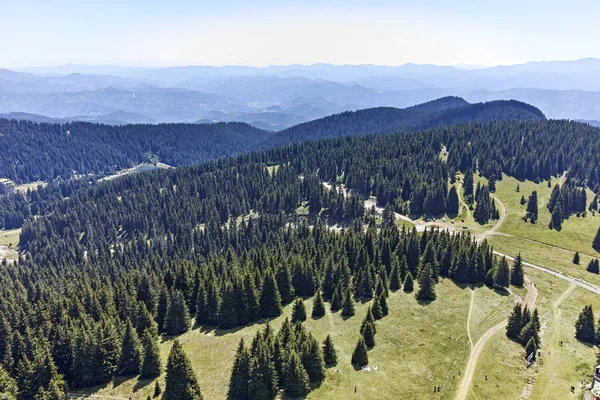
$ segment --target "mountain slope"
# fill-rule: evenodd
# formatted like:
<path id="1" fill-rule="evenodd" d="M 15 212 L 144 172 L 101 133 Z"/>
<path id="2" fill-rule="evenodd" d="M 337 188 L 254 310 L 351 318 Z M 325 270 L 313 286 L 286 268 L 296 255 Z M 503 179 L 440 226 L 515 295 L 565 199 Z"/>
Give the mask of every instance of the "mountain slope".
<path id="1" fill-rule="evenodd" d="M 511 101 L 498 101 L 476 104 L 470 104 L 461 98 L 455 97 L 446 97 L 419 105 L 402 109 L 383 107 L 341 113 L 295 126 L 280 132 L 275 136 L 269 139 L 269 143 L 280 145 L 287 143 L 308 140 L 314 140 L 342 136 L 353 136 L 371 133 L 390 133 L 402 130 L 418 130 L 443 125 L 451 125 L 470 122 L 502 121 L 517 119 L 522 120 L 545 119 L 543 113 L 534 107 L 521 102 Z"/>

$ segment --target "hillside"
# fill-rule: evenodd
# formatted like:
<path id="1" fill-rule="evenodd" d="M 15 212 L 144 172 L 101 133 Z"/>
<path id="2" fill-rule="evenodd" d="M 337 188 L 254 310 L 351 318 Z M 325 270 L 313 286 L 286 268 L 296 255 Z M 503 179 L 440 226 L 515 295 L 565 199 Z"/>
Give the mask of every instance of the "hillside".
<path id="1" fill-rule="evenodd" d="M 458 97 L 445 97 L 440 99 L 403 109 L 383 107 L 341 113 L 320 119 L 297 125 L 276 134 L 270 141 L 279 145 L 291 142 L 307 140 L 316 140 L 341 136 L 363 135 L 367 133 L 390 133 L 403 130 L 408 131 L 431 128 L 436 126 L 457 124 L 471 122 L 481 122 L 515 120 L 530 120 L 545 119 L 543 113 L 534 107 L 517 101 L 494 101 L 487 103 L 470 104 Z"/>
<path id="2" fill-rule="evenodd" d="M 214 398 L 224 398 L 234 362 L 236 344 L 243 338 L 255 364 L 259 353 L 280 377 L 288 373 L 285 364 L 274 363 L 298 350 L 303 367 L 311 371 L 310 397 L 327 398 L 326 389 L 340 393 L 359 383 L 367 399 L 377 397 L 366 389 L 389 373 L 389 391 L 399 398 L 412 396 L 416 374 L 410 373 L 405 383 L 402 371 L 414 363 L 437 373 L 443 395 L 450 399 L 460 384 L 453 371 L 466 370 L 470 343 L 502 329 L 514 299 L 530 298 L 526 286 L 509 287 L 507 261 L 495 255 L 486 241 L 476 242 L 469 232 L 399 230 L 396 214 L 450 215 L 449 184 L 453 178 L 463 180 L 477 165 L 484 178 L 507 176 L 540 181 L 567 173 L 572 185 L 586 185 L 597 192 L 600 173 L 600 129 L 576 122 L 535 120 L 480 123 L 438 127 L 416 133 L 337 138 L 301 143 L 182 168 L 162 170 L 89 184 L 78 180 L 61 185 L 62 201 L 51 184 L 39 192 L 2 198 L 0 204 L 5 212 L 12 206 L 25 218 L 18 249 L 27 256 L 14 263 L 0 263 L 0 311 L 1 332 L 30 331 L 26 339 L 18 333 L 0 335 L 0 351 L 18 366 L 30 357 L 43 365 L 56 365 L 48 373 L 75 391 L 84 388 L 144 399 L 156 382 L 164 386 L 164 375 L 159 371 L 138 378 L 139 366 L 124 371 L 117 356 L 142 337 L 146 351 L 164 362 L 167 351 L 180 339 L 196 370 L 206 368 L 201 383 Z M 319 350 L 325 331 L 333 333 L 339 366 L 326 369 Z M 301 320 L 297 296 L 313 307 L 323 302 L 323 311 L 292 327 L 283 318 L 291 314 Z M 364 351 L 370 361 L 357 360 L 350 356 L 358 338 L 367 336 L 363 317 L 376 338 Z M 364 206 L 371 195 L 386 209 L 381 217 L 372 215 Z M 523 360 L 523 343 L 511 342 L 510 356 Z M 364 364 L 380 366 L 381 371 L 369 375 L 359 369 Z M 273 381 L 274 389 L 291 390 L 289 381 Z M 538 334 L 539 326 L 522 334 L 522 342 Z M 400 328 L 405 336 L 402 347 L 394 346 Z M 322 182 L 342 183 L 347 194 Z M 430 357 L 443 351 L 452 353 L 450 358 Z M 443 144 L 449 153 L 445 160 L 439 156 Z M 9 375 L 21 377 L 11 365 Z M 584 345 L 574 344 L 587 357 Z M 542 280 L 541 291 L 551 286 Z M 344 230 L 328 229 L 328 223 Z M 401 354 L 423 352 L 416 357 Z"/>
<path id="3" fill-rule="evenodd" d="M 462 123 L 517 119 L 544 119 L 543 115 L 533 107 L 516 102 L 494 102 L 470 105 L 460 98 L 448 97 L 420 105 L 402 109 L 385 107 L 344 113 L 298 125 L 278 133 L 264 131 L 243 123 L 130 125 L 114 126 L 77 122 L 62 124 L 38 123 L 0 119 L 0 177 L 8 178 L 18 183 L 41 180 L 48 181 L 56 178 L 69 179 L 77 175 L 108 175 L 152 158 L 173 166 L 189 165 L 236 154 L 309 140 L 337 137 L 419 130 L 436 126 Z M 253 115 L 247 115 L 243 118 L 253 119 Z"/>

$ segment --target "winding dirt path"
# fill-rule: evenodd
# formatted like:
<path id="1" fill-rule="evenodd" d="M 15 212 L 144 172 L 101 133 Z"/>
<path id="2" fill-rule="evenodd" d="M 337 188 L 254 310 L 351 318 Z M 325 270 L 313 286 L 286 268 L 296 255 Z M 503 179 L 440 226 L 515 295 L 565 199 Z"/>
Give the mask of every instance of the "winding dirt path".
<path id="1" fill-rule="evenodd" d="M 470 356 L 458 391 L 455 400 L 465 400 L 467 396 L 473 377 L 478 359 L 487 341 L 495 334 L 506 326 L 508 321 L 504 320 L 486 331 L 472 348 Z M 525 286 L 527 290 L 527 294 L 523 302 L 529 309 L 533 309 L 538 295 L 538 290 L 530 279 L 526 278 Z M 472 306 L 472 303 L 471 303 L 467 325 L 467 331 L 470 341 L 471 339 L 469 325 Z"/>

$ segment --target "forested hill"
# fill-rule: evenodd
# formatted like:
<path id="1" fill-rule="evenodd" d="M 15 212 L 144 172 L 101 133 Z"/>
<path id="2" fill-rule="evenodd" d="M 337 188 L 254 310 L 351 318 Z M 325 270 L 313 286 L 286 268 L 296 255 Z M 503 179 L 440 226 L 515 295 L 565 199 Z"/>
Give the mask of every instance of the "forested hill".
<path id="1" fill-rule="evenodd" d="M 448 97 L 404 109 L 382 107 L 340 114 L 299 125 L 278 133 L 264 131 L 243 123 L 135 125 L 112 126 L 80 122 L 61 124 L 31 122 L 0 119 L 0 178 L 8 178 L 18 183 L 41 180 L 48 181 L 58 178 L 69 179 L 76 175 L 106 175 L 151 159 L 175 166 L 189 165 L 223 157 L 299 142 L 327 138 L 424 129 L 442 125 L 490 121 L 544 119 L 543 114 L 534 107 L 515 101 L 500 101 L 477 104 L 470 104 L 458 97 Z"/>
<path id="2" fill-rule="evenodd" d="M 600 129 L 569 121 L 509 121 L 438 127 L 423 132 L 365 137 L 344 137 L 292 145 L 208 162 L 197 166 L 155 171 L 73 188 L 80 180 L 64 183 L 60 193 L 70 192 L 64 200 L 46 203 L 39 197 L 52 195 L 51 186 L 44 192 L 0 197 L 0 212 L 27 214 L 20 241 L 20 251 L 27 253 L 15 263 L 0 262 L 0 370 L 19 388 L 19 399 L 32 399 L 51 390 L 64 393 L 65 382 L 73 388 L 106 384 L 118 376 L 159 376 L 161 367 L 145 369 L 147 354 L 158 360 L 158 334 L 179 335 L 191 329 L 191 315 L 197 324 L 227 329 L 278 315 L 296 297 L 326 297 L 332 310 L 352 319 L 354 299 L 372 299 L 385 317 L 387 287 L 397 291 L 400 281 L 411 282 L 418 276 L 418 300 L 435 301 L 435 285 L 441 278 L 478 285 L 509 267 L 496 258 L 485 240 L 480 245 L 467 234 L 401 232 L 388 217 L 377 230 L 374 217 L 365 215 L 364 198 L 373 194 L 392 216 L 393 211 L 438 214 L 446 209 L 450 183 L 457 169 L 467 174 L 477 168 L 484 176 L 500 178 L 502 172 L 520 178 L 537 179 L 564 174 L 574 184 L 586 184 L 597 192 L 600 188 Z M 277 350 L 257 351 L 267 360 L 255 365 L 268 365 L 272 354 L 289 354 L 286 339 L 269 341 Z M 314 230 L 295 217 L 299 207 L 306 208 L 315 220 Z M 336 233 L 315 217 L 349 223 L 347 228 Z M 322 182 L 342 182 L 348 190 L 348 195 Z M 281 387 L 276 383 L 271 395 L 242 398 L 274 398 Z M 273 364 L 277 374 L 286 374 L 285 363 Z M 144 364 L 138 347 L 139 335 L 144 339 Z M 304 359 L 309 359 L 308 346 L 298 346 Z M 447 161 L 439 156 L 442 145 L 448 149 Z M 250 368 L 252 377 L 261 376 L 261 368 Z"/>
<path id="3" fill-rule="evenodd" d="M 437 126 L 459 124 L 469 122 L 480 122 L 518 120 L 542 120 L 546 118 L 540 110 L 528 104 L 516 101 L 496 101 L 485 103 L 470 104 L 458 97 L 447 97 L 404 109 L 381 107 L 342 113 L 297 125 L 280 132 L 269 141 L 280 145 L 308 140 L 316 140 L 341 136 L 349 136 L 362 135 L 369 133 L 391 133 L 403 130 L 410 131 L 431 128 Z"/>

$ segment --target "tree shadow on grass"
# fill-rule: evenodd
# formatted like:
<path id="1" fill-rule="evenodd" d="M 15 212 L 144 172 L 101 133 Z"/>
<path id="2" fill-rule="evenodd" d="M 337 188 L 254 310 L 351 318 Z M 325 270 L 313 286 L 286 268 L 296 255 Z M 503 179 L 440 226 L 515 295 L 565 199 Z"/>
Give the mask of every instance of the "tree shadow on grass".
<path id="1" fill-rule="evenodd" d="M 141 389 L 153 383 L 155 379 L 156 378 L 138 378 L 138 380 L 133 388 L 133 392 L 136 392 Z"/>
<path id="2" fill-rule="evenodd" d="M 502 296 L 509 296 L 510 294 L 510 292 L 505 288 L 498 288 L 496 287 L 492 290 L 498 294 Z"/>

